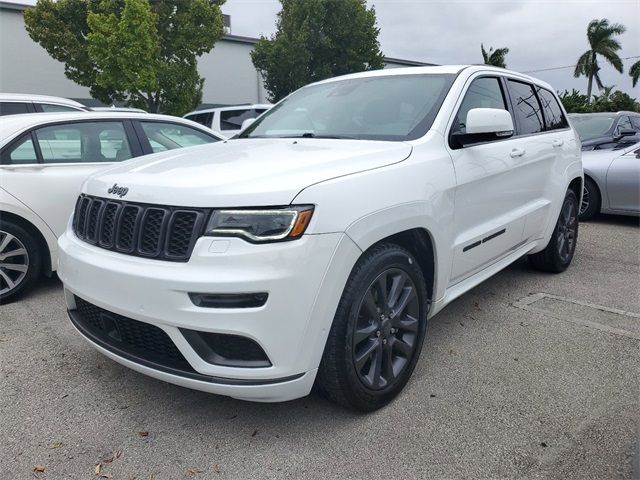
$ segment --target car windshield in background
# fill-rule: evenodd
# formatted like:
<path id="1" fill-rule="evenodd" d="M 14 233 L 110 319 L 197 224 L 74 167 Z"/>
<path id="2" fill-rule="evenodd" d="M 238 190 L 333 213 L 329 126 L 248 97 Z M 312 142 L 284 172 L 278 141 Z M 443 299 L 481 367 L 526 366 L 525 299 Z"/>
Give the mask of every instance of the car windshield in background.
<path id="1" fill-rule="evenodd" d="M 305 87 L 295 92 L 270 110 L 241 134 L 238 138 L 325 138 L 404 141 L 419 138 L 428 131 L 454 79 L 455 75 L 428 74 L 424 75 L 395 75 L 339 80 Z"/>
<path id="2" fill-rule="evenodd" d="M 571 122 L 578 133 L 581 140 L 584 141 L 593 139 L 607 135 L 611 128 L 615 120 L 616 116 L 594 115 L 583 114 L 571 117 Z"/>

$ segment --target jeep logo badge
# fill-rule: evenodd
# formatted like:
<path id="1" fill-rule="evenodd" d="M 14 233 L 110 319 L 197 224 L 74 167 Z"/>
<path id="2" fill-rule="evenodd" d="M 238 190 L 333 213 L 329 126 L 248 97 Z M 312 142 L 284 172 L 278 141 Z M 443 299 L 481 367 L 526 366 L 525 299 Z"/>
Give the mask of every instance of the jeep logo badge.
<path id="1" fill-rule="evenodd" d="M 118 186 L 116 182 L 112 187 L 107 190 L 107 193 L 117 195 L 121 198 L 125 196 L 128 192 L 129 189 L 125 187 Z"/>

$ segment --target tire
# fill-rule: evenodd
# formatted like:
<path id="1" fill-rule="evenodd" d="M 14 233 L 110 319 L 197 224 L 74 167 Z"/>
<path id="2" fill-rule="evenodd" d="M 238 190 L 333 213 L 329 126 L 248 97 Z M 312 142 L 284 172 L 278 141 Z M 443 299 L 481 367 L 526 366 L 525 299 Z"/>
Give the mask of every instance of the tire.
<path id="1" fill-rule="evenodd" d="M 354 267 L 348 280 L 339 303 L 323 354 L 316 381 L 317 389 L 330 399 L 351 409 L 366 412 L 378 409 L 389 403 L 405 386 L 411 375 L 420 355 L 426 329 L 429 300 L 424 276 L 414 256 L 402 247 L 388 243 L 376 246 L 363 254 Z"/>
<path id="2" fill-rule="evenodd" d="M 578 201 L 576 195 L 572 190 L 568 190 L 565 196 L 561 210 L 552 235 L 548 244 L 544 250 L 528 257 L 530 264 L 535 268 L 542 271 L 554 273 L 559 273 L 565 271 L 570 264 L 574 255 L 578 237 Z"/>
<path id="3" fill-rule="evenodd" d="M 601 202 L 601 195 L 598 187 L 594 181 L 588 177 L 584 177 L 583 198 L 580 207 L 579 221 L 585 221 L 590 220 L 600 212 Z"/>
<path id="4" fill-rule="evenodd" d="M 0 304 L 9 303 L 30 289 L 38 278 L 40 274 L 42 263 L 42 256 L 37 242 L 31 233 L 18 224 L 10 221 L 0 220 Z"/>

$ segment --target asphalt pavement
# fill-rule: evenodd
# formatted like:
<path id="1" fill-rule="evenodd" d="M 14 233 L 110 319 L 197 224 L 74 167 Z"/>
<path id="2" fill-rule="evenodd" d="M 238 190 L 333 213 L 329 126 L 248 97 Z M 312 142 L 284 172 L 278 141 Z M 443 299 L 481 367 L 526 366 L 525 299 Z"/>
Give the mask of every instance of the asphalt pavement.
<path id="1" fill-rule="evenodd" d="M 421 359 L 406 390 L 388 407 L 368 415 L 351 413 L 313 393 L 309 397 L 282 404 L 255 404 L 184 389 L 143 376 L 103 357 L 77 334 L 67 320 L 60 281 L 48 278 L 20 301 L 0 307 L 0 479 L 184 479 L 280 479 L 541 478 L 580 479 L 640 478 L 633 465 L 640 438 L 640 231 L 637 218 L 603 217 L 580 226 L 578 251 L 570 270 L 557 276 L 535 272 L 522 260 L 453 302 L 430 322 Z"/>

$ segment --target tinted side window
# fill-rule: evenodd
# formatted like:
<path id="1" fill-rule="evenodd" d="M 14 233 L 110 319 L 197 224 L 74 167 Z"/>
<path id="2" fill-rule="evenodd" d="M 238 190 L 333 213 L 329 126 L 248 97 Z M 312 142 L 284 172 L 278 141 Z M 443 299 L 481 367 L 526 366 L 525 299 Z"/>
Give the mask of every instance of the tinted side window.
<path id="1" fill-rule="evenodd" d="M 5 115 L 28 113 L 29 111 L 27 103 L 12 102 L 0 102 L 0 116 Z"/>
<path id="2" fill-rule="evenodd" d="M 494 108 L 507 110 L 506 104 L 500 83 L 497 77 L 482 77 L 474 80 L 469 87 L 464 97 L 453 124 L 452 128 L 452 132 L 464 132 L 468 112 L 472 109 L 477 108 Z"/>
<path id="3" fill-rule="evenodd" d="M 31 135 L 27 133 L 24 137 L 2 152 L 0 163 L 3 164 L 15 165 L 26 164 L 33 164 L 38 163 L 35 149 L 32 140 Z"/>
<path id="4" fill-rule="evenodd" d="M 509 89 L 511 94 L 511 98 L 515 109 L 515 115 L 518 121 L 519 127 L 518 134 L 523 135 L 537 133 L 543 131 L 544 125 L 541 110 L 541 108 L 532 86 L 529 84 L 512 80 L 508 80 Z"/>
<path id="5" fill-rule="evenodd" d="M 124 127 L 121 122 L 82 122 L 49 126 L 36 130 L 36 137 L 42 153 L 43 163 L 78 163 L 123 161 L 132 157 L 131 151 Z"/>
<path id="6" fill-rule="evenodd" d="M 220 139 L 206 134 L 205 133 L 190 127 L 174 123 L 156 122 L 141 122 L 143 130 L 149 141 L 154 153 L 172 149 L 215 142 Z"/>
<path id="7" fill-rule="evenodd" d="M 256 118 L 266 110 L 262 109 L 239 109 L 237 110 L 228 110 L 220 112 L 220 126 L 221 130 L 236 130 L 240 129 L 245 119 Z"/>
<path id="8" fill-rule="evenodd" d="M 624 129 L 632 129 L 632 125 L 629 117 L 628 116 L 624 116 L 619 119 L 616 133 L 620 132 Z"/>
<path id="9" fill-rule="evenodd" d="M 204 112 L 206 113 L 202 113 L 190 115 L 185 117 L 186 118 L 190 120 L 208 127 L 211 127 L 211 123 L 213 115 L 213 112 Z"/>
<path id="10" fill-rule="evenodd" d="M 632 125 L 635 130 L 640 131 L 640 116 L 633 116 L 635 117 L 631 117 L 631 121 Z"/>
<path id="11" fill-rule="evenodd" d="M 81 111 L 80 109 L 68 106 L 52 104 L 39 104 L 39 105 L 42 109 L 43 112 L 74 112 Z"/>
<path id="12" fill-rule="evenodd" d="M 542 104 L 543 111 L 546 124 L 546 130 L 562 129 L 568 127 L 568 123 L 556 98 L 552 93 L 544 89 L 539 88 L 538 91 L 539 97 Z"/>

